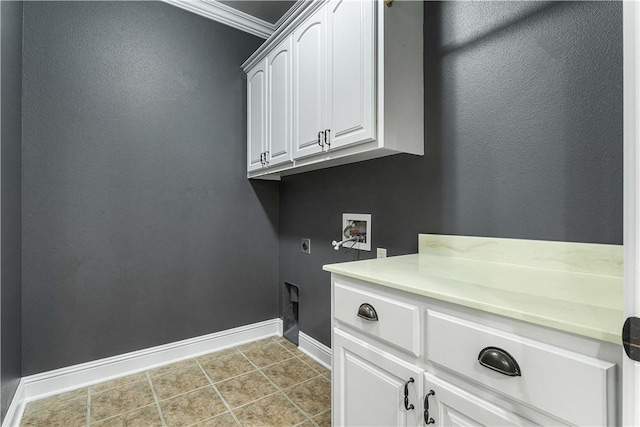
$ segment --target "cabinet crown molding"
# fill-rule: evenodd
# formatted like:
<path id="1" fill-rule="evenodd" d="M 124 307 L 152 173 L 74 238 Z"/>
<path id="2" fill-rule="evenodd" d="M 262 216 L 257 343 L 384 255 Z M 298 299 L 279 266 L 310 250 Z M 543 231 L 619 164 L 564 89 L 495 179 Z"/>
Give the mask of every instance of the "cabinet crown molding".
<path id="1" fill-rule="evenodd" d="M 325 0 L 298 0 L 286 14 L 276 23 L 274 31 L 260 47 L 240 66 L 246 72 L 267 56 L 271 49 L 292 33 L 304 20 L 325 3 Z M 181 0 L 169 0 L 172 1 L 183 1 Z"/>
<path id="2" fill-rule="evenodd" d="M 215 0 L 162 0 L 165 2 L 175 6 L 210 19 L 265 39 L 269 38 L 275 31 L 279 22 L 275 24 L 270 23 L 258 18 L 228 6 Z"/>

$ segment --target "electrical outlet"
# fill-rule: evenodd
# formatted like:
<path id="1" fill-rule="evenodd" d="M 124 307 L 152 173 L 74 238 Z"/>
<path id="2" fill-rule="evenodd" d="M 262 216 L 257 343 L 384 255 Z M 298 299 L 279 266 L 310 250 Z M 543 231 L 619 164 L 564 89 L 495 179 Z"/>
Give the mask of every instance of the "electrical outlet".
<path id="1" fill-rule="evenodd" d="M 377 258 L 386 258 L 387 256 L 387 249 L 385 248 L 377 248 L 376 254 L 377 252 Z"/>
<path id="2" fill-rule="evenodd" d="M 301 242 L 300 247 L 301 252 L 306 254 L 310 254 L 310 239 L 308 238 L 301 238 Z"/>

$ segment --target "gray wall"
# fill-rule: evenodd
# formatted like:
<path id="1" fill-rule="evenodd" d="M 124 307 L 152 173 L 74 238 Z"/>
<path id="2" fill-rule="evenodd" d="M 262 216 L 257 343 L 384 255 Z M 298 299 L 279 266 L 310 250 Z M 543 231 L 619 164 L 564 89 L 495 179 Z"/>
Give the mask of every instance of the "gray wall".
<path id="1" fill-rule="evenodd" d="M 354 252 L 334 252 L 329 243 L 340 236 L 342 212 L 372 213 L 372 247 L 387 247 L 389 256 L 417 252 L 417 233 L 430 233 L 564 241 L 622 244 L 622 3 L 597 2 L 442 2 L 425 2 L 425 146 L 427 153 L 424 157 L 401 155 L 284 178 L 280 188 L 280 279 L 300 285 L 300 329 L 326 344 L 330 344 L 330 276 L 321 270 L 322 264 L 353 260 Z M 299 238 L 311 237 L 311 256 L 299 253 Z M 375 256 L 375 250 L 362 256 Z"/>
<path id="2" fill-rule="evenodd" d="M 246 83 L 240 65 L 261 43 L 261 39 L 166 4 L 155 2 L 26 2 L 24 8 L 23 115 L 23 245 L 23 371 L 27 375 L 274 318 L 278 315 L 278 187 L 271 183 L 252 183 L 246 179 Z"/>
<path id="3" fill-rule="evenodd" d="M 1 244 L 1 301 L 0 314 L 1 340 L 0 347 L 1 419 L 4 420 L 9 405 L 15 393 L 21 374 L 21 253 L 22 249 L 21 232 L 21 132 L 22 26 L 23 7 L 21 2 L 4 2 L 0 3 L 1 53 L 1 117 L 0 152 L 1 162 L 0 168 L 1 222 L 0 226 Z"/>

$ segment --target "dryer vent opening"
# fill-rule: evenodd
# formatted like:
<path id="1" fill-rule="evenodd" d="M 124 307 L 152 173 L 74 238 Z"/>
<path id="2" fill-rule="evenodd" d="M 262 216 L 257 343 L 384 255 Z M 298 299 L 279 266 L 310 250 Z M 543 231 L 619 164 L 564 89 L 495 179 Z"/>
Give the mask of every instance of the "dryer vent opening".
<path id="1" fill-rule="evenodd" d="M 298 321 L 299 299 L 299 288 L 298 286 L 288 282 L 284 282 L 283 299 L 283 336 L 288 340 L 297 346 L 299 345 L 299 330 Z"/>

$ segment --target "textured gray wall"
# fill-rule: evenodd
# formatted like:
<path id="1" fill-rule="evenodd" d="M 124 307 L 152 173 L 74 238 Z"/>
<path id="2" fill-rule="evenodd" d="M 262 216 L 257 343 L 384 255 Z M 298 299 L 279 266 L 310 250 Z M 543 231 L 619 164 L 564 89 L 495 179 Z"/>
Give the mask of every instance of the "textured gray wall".
<path id="1" fill-rule="evenodd" d="M 23 310 L 23 370 L 26 375 L 145 348 L 276 317 L 278 313 L 278 187 L 272 183 L 252 183 L 246 179 L 246 83 L 240 64 L 262 43 L 261 39 L 163 3 L 153 2 L 25 2 L 24 10 L 23 115 L 23 225 L 24 229 Z"/>
<path id="2" fill-rule="evenodd" d="M 342 212 L 372 213 L 373 247 L 387 247 L 390 255 L 417 252 L 417 233 L 430 233 L 622 244 L 622 4 L 603 2 L 425 2 L 425 146 L 427 153 L 424 157 L 401 155 L 288 177 L 280 185 L 280 279 L 300 285 L 300 330 L 329 345 L 330 341 L 330 276 L 320 269 L 323 264 L 355 259 L 353 252 L 334 252 L 329 243 L 340 236 Z M 299 253 L 299 238 L 311 237 L 311 256 Z M 362 256 L 375 256 L 375 250 Z"/>
<path id="3" fill-rule="evenodd" d="M 4 420 L 9 405 L 15 393 L 21 374 L 21 253 L 22 249 L 21 232 L 21 132 L 22 26 L 23 7 L 21 2 L 4 2 L 0 3 L 1 11 L 1 56 L 0 60 L 1 68 L 1 133 L 0 137 L 1 157 L 0 175 L 1 213 L 1 317 L 0 321 L 1 333 L 0 357 L 1 377 L 1 419 Z"/>

